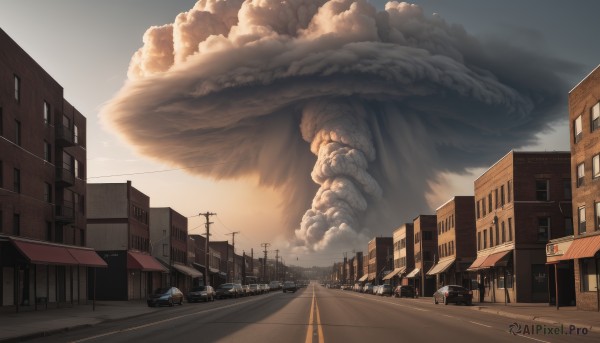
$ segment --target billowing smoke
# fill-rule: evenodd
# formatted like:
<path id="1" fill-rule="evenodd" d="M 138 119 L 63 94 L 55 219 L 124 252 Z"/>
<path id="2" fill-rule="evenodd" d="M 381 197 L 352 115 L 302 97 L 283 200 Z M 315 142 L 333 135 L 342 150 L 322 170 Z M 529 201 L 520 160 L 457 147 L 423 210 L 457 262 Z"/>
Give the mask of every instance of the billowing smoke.
<path id="1" fill-rule="evenodd" d="M 450 25 L 437 15 L 425 16 L 419 6 L 391 1 L 379 12 L 365 0 L 201 0 L 188 12 L 178 15 L 173 24 L 149 28 L 144 37 L 144 45 L 132 58 L 125 86 L 103 109 L 101 115 L 143 154 L 180 166 L 199 166 L 190 171 L 219 179 L 258 175 L 262 185 L 279 189 L 285 198 L 282 208 L 296 243 L 311 250 L 322 250 L 335 245 L 363 244 L 374 232 L 387 232 L 427 209 L 425 198 L 430 182 L 439 172 L 464 172 L 466 168 L 485 166 L 513 148 L 534 143 L 536 134 L 547 130 L 562 114 L 567 87 L 564 78 L 576 69 L 572 64 L 495 39 L 476 39 L 458 25 Z"/>

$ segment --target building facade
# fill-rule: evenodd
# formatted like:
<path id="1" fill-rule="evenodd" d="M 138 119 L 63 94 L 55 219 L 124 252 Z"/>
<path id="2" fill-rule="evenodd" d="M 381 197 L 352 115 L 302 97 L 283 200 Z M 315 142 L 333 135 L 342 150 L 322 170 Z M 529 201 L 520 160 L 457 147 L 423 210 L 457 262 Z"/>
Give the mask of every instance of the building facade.
<path id="1" fill-rule="evenodd" d="M 92 250 L 83 248 L 86 243 L 86 220 L 85 209 L 86 187 L 86 118 L 63 98 L 63 88 L 0 28 L 0 128 L 0 306 L 34 306 L 37 310 L 39 303 L 46 307 L 49 303 L 80 302 L 88 299 L 87 278 L 91 273 L 89 267 L 107 266 Z M 87 256 L 88 262 L 79 259 Z"/>
<path id="2" fill-rule="evenodd" d="M 432 268 L 435 263 L 435 255 L 437 251 L 436 215 L 420 215 L 413 220 L 413 243 L 414 269 L 407 274 L 406 278 L 411 279 L 415 289 L 422 296 L 432 296 L 435 291 L 435 278 L 427 276 L 426 272 Z"/>
<path id="3" fill-rule="evenodd" d="M 98 272 L 98 285 L 96 293 L 98 299 L 105 300 L 122 300 L 145 299 L 150 292 L 159 287 L 164 286 L 162 274 L 167 272 L 166 268 L 150 254 L 149 197 L 132 186 L 131 181 L 124 183 L 100 183 L 87 185 L 87 223 L 88 245 L 98 251 L 100 255 L 108 264 L 108 268 Z"/>
<path id="4" fill-rule="evenodd" d="M 414 268 L 413 241 L 413 224 L 411 223 L 404 224 L 393 232 L 393 264 L 394 270 L 384 277 L 384 281 L 388 282 L 393 286 L 399 285 L 400 283 L 407 285 L 408 279 L 405 278 L 406 273 L 412 271 Z"/>
<path id="5" fill-rule="evenodd" d="M 467 268 L 474 262 L 477 253 L 475 242 L 476 233 L 475 216 L 475 204 L 473 196 L 455 196 L 436 210 L 437 224 L 437 264 L 427 272 L 427 275 L 432 276 L 436 278 L 436 289 L 446 285 L 460 285 L 468 289 L 472 288 L 471 282 Z"/>
<path id="6" fill-rule="evenodd" d="M 384 277 L 388 272 L 392 270 L 393 248 L 393 241 L 392 237 L 374 237 L 368 244 L 368 281 L 377 285 L 382 283 Z"/>
<path id="7" fill-rule="evenodd" d="M 475 181 L 475 202 L 477 258 L 469 268 L 473 272 L 472 283 L 477 284 L 476 299 L 492 302 L 545 302 L 549 300 L 548 287 L 548 268 L 546 264 L 545 247 L 549 240 L 563 236 L 572 231 L 570 167 L 570 154 L 566 152 L 521 152 L 511 151 L 497 162 Z"/>

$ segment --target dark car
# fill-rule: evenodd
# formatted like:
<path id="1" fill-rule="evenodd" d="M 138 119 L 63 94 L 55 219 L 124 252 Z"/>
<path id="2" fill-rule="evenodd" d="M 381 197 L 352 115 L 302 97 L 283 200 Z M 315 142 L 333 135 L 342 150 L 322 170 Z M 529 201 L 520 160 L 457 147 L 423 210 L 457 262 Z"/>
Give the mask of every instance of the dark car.
<path id="1" fill-rule="evenodd" d="M 151 307 L 163 305 L 174 306 L 172 305 L 177 304 L 182 305 L 184 300 L 184 296 L 182 292 L 178 288 L 174 287 L 168 287 L 164 288 L 160 288 L 158 289 L 148 297 L 147 302 L 148 306 Z"/>
<path id="2" fill-rule="evenodd" d="M 240 294 L 240 290 L 236 285 L 236 284 L 231 283 L 227 283 L 219 286 L 216 290 L 216 297 L 217 299 L 228 298 L 236 298 L 242 294 Z"/>
<path id="3" fill-rule="evenodd" d="M 415 294 L 415 291 L 413 286 L 407 285 L 400 285 L 395 288 L 394 292 L 394 296 L 397 297 L 407 297 L 414 298 Z"/>
<path id="4" fill-rule="evenodd" d="M 388 284 L 383 284 L 385 285 L 380 285 L 378 291 L 378 295 L 383 296 L 392 296 L 393 294 L 393 290 L 392 286 Z"/>
<path id="5" fill-rule="evenodd" d="M 206 302 L 210 301 L 214 301 L 215 295 L 216 295 L 214 290 L 213 287 L 209 286 L 196 286 L 191 289 L 189 293 L 187 298 L 188 302 L 197 302 L 201 300 L 205 301 Z"/>
<path id="6" fill-rule="evenodd" d="M 449 303 L 454 303 L 458 304 L 463 303 L 466 305 L 471 305 L 473 296 L 472 291 L 465 288 L 461 286 L 455 285 L 449 285 L 441 288 L 436 291 L 433 296 L 434 303 L 437 304 L 440 302 L 444 303 L 446 305 Z"/>
<path id="7" fill-rule="evenodd" d="M 297 289 L 297 288 L 296 284 L 292 281 L 285 281 L 283 284 L 282 289 L 284 293 L 290 291 L 295 293 Z"/>

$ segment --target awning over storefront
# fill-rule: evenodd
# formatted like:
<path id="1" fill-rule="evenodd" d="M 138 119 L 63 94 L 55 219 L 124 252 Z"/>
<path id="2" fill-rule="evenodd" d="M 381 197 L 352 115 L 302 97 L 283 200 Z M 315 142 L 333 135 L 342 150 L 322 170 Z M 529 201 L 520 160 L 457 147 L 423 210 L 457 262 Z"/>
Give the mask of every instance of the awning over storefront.
<path id="1" fill-rule="evenodd" d="M 415 278 L 419 276 L 420 268 L 415 268 L 415 269 L 411 271 L 411 272 L 406 275 L 406 278 Z"/>
<path id="2" fill-rule="evenodd" d="M 376 277 L 376 274 L 372 273 L 367 274 L 368 276 L 367 281 L 374 281 Z"/>
<path id="3" fill-rule="evenodd" d="M 10 240 L 17 250 L 33 264 L 66 265 L 74 265 L 96 267 L 107 267 L 106 263 L 94 250 L 87 248 L 63 245 L 12 237 Z"/>
<path id="4" fill-rule="evenodd" d="M 480 256 L 476 258 L 476 259 L 467 270 L 468 271 L 475 271 L 482 268 L 480 266 L 483 264 L 488 256 Z"/>
<path id="5" fill-rule="evenodd" d="M 106 262 L 92 249 L 74 248 L 66 248 L 69 252 L 78 262 L 80 266 L 92 267 L 96 267 L 107 268 L 108 266 Z"/>
<path id="6" fill-rule="evenodd" d="M 397 268 L 395 269 L 391 272 L 386 275 L 383 279 L 384 280 L 389 280 L 395 276 L 402 273 L 407 268 L 403 267 L 401 268 Z"/>
<path id="7" fill-rule="evenodd" d="M 180 272 L 193 278 L 198 278 L 203 276 L 204 275 L 200 272 L 190 267 L 181 264 L 175 263 L 174 262 L 173 267 L 173 268 Z"/>
<path id="8" fill-rule="evenodd" d="M 479 268 L 490 268 L 498 266 L 507 266 L 510 257 L 512 252 L 512 250 L 508 250 L 510 251 L 505 251 L 492 254 L 488 256 L 484 262 Z"/>
<path id="9" fill-rule="evenodd" d="M 434 275 L 445 272 L 455 261 L 455 259 L 450 259 L 448 260 L 439 262 L 430 269 L 427 273 L 427 275 Z"/>
<path id="10" fill-rule="evenodd" d="M 564 255 L 562 256 L 561 260 L 588 258 L 593 257 L 600 249 L 600 235 L 594 235 L 586 237 L 575 239 Z"/>
<path id="11" fill-rule="evenodd" d="M 127 254 L 127 268 L 132 269 L 145 271 L 149 271 L 168 272 L 168 270 L 159 263 L 153 256 L 141 253 L 140 252 L 128 251 Z"/>
<path id="12" fill-rule="evenodd" d="M 367 280 L 368 276 L 368 274 L 364 274 L 359 280 L 358 278 L 358 282 L 365 282 Z"/>

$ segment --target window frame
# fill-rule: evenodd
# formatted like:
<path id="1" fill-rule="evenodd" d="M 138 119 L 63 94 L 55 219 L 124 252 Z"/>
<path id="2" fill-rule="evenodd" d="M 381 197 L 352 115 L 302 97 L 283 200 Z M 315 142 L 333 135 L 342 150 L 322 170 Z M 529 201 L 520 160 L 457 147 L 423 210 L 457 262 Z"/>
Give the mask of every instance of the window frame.
<path id="1" fill-rule="evenodd" d="M 586 232 L 586 217 L 585 219 L 586 214 L 586 210 L 585 206 L 586 205 L 578 207 L 577 215 L 578 217 L 578 234 L 585 234 Z"/>
<path id="2" fill-rule="evenodd" d="M 579 116 L 574 119 L 573 123 L 574 143 L 577 143 L 581 141 L 583 132 L 582 121 L 582 115 L 580 114 Z"/>
<path id="3" fill-rule="evenodd" d="M 539 201 L 549 201 L 550 192 L 549 185 L 549 180 L 547 179 L 536 179 L 535 182 L 536 200 Z M 539 188 L 539 187 L 543 182 L 544 184 L 544 189 Z M 544 196 L 542 198 L 542 195 L 546 195 Z"/>
<path id="4" fill-rule="evenodd" d="M 600 102 L 598 102 L 590 108 L 590 128 L 591 132 L 593 132 L 600 128 Z"/>
<path id="5" fill-rule="evenodd" d="M 577 188 L 581 187 L 584 183 L 585 171 L 585 164 L 586 163 L 582 162 L 578 164 L 577 163 L 576 172 L 576 180 Z"/>

